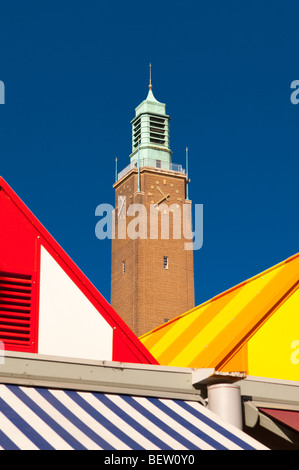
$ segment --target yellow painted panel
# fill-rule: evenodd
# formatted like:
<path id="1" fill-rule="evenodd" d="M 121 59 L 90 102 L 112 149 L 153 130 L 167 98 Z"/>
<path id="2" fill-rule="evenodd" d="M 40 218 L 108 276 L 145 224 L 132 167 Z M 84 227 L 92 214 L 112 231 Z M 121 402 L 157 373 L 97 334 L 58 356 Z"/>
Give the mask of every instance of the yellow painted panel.
<path id="1" fill-rule="evenodd" d="M 173 321 L 171 321 L 169 327 L 165 328 L 165 326 L 156 329 L 140 338 L 141 342 L 148 348 L 161 365 L 168 365 L 181 350 L 189 347 L 190 343 L 194 338 L 222 309 L 238 293 L 238 289 L 232 289 L 231 291 L 209 301 L 191 310 L 185 314 L 178 317 Z"/>
<path id="2" fill-rule="evenodd" d="M 171 321 L 167 323 L 162 324 L 161 326 L 152 331 L 147 333 L 140 337 L 139 336 L 140 341 L 144 344 L 147 349 L 150 350 L 157 344 L 158 344 L 161 339 L 168 335 L 169 335 L 169 331 L 171 330 L 178 320 L 174 320 L 176 321 Z"/>
<path id="3" fill-rule="evenodd" d="M 219 332 L 221 332 L 243 309 L 262 289 L 274 277 L 275 277 L 282 268 L 280 267 L 248 283 L 241 287 L 237 295 L 222 309 L 219 312 L 194 338 L 188 345 L 188 348 L 182 349 L 176 353 L 178 354 L 168 364 L 174 366 L 182 366 L 189 367 L 193 360 L 200 355 L 201 351 L 205 350 Z M 225 345 L 223 344 L 219 344 L 219 352 Z"/>
<path id="4" fill-rule="evenodd" d="M 156 358 L 160 357 L 161 354 L 167 349 L 171 348 L 172 344 L 193 321 L 195 317 L 203 312 L 207 306 L 206 307 L 202 307 L 193 311 L 187 315 L 180 317 L 178 321 L 176 321 L 170 329 L 162 336 L 156 342 L 150 350 L 152 355 Z M 182 345 L 183 348 L 187 345 Z M 144 343 L 146 347 L 146 340 Z"/>
<path id="5" fill-rule="evenodd" d="M 268 323 L 276 307 L 275 318 L 279 309 L 278 305 L 298 277 L 299 265 L 299 259 L 298 254 L 293 257 L 254 277 L 207 302 L 199 306 L 146 334 L 139 339 L 145 345 L 156 358 L 160 364 L 188 367 L 214 367 L 218 365 L 225 370 L 229 367 L 247 368 L 247 342 L 252 334 L 254 335 L 255 326 L 259 329 L 263 328 L 262 323 L 269 312 Z M 299 359 L 299 338 L 293 342 L 293 358 L 296 362 L 297 346 Z M 236 350 L 243 340 L 245 342 L 242 348 L 236 355 Z M 231 357 L 228 356 L 231 350 Z"/>
<path id="6" fill-rule="evenodd" d="M 248 342 L 248 374 L 250 375 L 273 378 L 288 380 L 299 380 L 299 290 L 297 289 L 267 321 L 255 334 Z"/>

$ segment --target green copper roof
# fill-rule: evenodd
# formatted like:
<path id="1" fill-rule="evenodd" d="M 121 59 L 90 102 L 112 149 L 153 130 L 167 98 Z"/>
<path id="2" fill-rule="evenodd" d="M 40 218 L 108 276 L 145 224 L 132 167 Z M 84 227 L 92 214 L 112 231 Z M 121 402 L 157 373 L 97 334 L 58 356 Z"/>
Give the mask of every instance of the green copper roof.
<path id="1" fill-rule="evenodd" d="M 135 117 L 131 120 L 132 128 L 132 152 L 130 155 L 130 164 L 123 170 L 117 174 L 117 163 L 116 166 L 116 179 L 120 179 L 133 168 L 151 167 L 162 170 L 173 171 L 185 174 L 182 165 L 172 164 L 172 152 L 170 148 L 169 127 L 170 116 L 166 115 L 166 105 L 158 101 L 154 96 L 152 89 L 151 79 L 150 78 L 149 89 L 146 99 L 141 102 L 135 109 Z M 140 188 L 140 178 L 138 183 Z"/>
<path id="2" fill-rule="evenodd" d="M 135 109 L 135 118 L 131 121 L 132 127 L 132 144 L 131 163 L 135 164 L 139 163 L 140 166 L 152 166 L 161 165 L 158 167 L 162 168 L 162 164 L 169 167 L 172 159 L 172 153 L 169 146 L 169 123 L 170 117 L 166 115 L 166 105 L 158 101 L 154 96 L 151 83 L 150 83 L 147 97 Z"/>
<path id="3" fill-rule="evenodd" d="M 164 115 L 166 114 L 166 105 L 157 101 L 153 94 L 152 89 L 150 86 L 148 94 L 146 99 L 135 108 L 136 116 L 143 113 L 150 113 Z"/>

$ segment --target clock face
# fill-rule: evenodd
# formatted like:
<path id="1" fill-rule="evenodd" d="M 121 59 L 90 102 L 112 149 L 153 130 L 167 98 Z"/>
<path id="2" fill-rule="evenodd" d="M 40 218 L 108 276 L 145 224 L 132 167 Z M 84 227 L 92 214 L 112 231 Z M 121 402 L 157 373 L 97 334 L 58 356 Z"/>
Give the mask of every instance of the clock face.
<path id="1" fill-rule="evenodd" d="M 162 179 L 160 180 L 156 180 L 152 182 L 147 193 L 148 199 L 152 205 L 153 204 L 158 210 L 161 204 L 166 203 L 172 203 L 170 204 L 176 203 L 178 207 L 182 204 L 184 199 L 183 196 L 184 190 L 182 193 L 182 188 L 166 179 Z"/>
<path id="2" fill-rule="evenodd" d="M 159 207 L 159 205 L 165 202 L 168 202 L 170 198 L 170 194 L 167 190 L 167 188 L 165 188 L 166 184 L 163 184 L 163 189 L 161 189 L 161 185 L 159 185 L 159 182 L 156 182 L 156 193 L 158 197 L 158 200 L 154 203 L 156 207 Z"/>

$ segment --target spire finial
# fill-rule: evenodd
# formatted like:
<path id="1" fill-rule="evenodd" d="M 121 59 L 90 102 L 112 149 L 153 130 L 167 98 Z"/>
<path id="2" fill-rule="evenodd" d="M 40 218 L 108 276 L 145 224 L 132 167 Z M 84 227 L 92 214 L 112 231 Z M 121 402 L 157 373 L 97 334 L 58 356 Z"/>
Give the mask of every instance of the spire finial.
<path id="1" fill-rule="evenodd" d="M 115 182 L 119 181 L 118 180 L 118 173 L 117 160 L 117 156 L 115 159 Z"/>
<path id="2" fill-rule="evenodd" d="M 149 67 L 149 73 L 150 77 L 149 84 L 149 89 L 152 89 L 151 76 L 151 68 L 152 66 L 150 62 Z"/>

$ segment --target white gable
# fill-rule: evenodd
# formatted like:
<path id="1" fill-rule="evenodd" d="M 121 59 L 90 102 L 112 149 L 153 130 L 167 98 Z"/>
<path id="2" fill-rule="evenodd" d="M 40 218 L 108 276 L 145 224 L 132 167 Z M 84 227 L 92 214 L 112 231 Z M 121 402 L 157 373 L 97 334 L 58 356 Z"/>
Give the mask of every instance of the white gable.
<path id="1" fill-rule="evenodd" d="M 77 358 L 103 360 L 112 360 L 112 349 L 113 329 L 106 321 L 45 248 L 41 246 L 40 288 L 38 353 L 43 354 Z"/>

